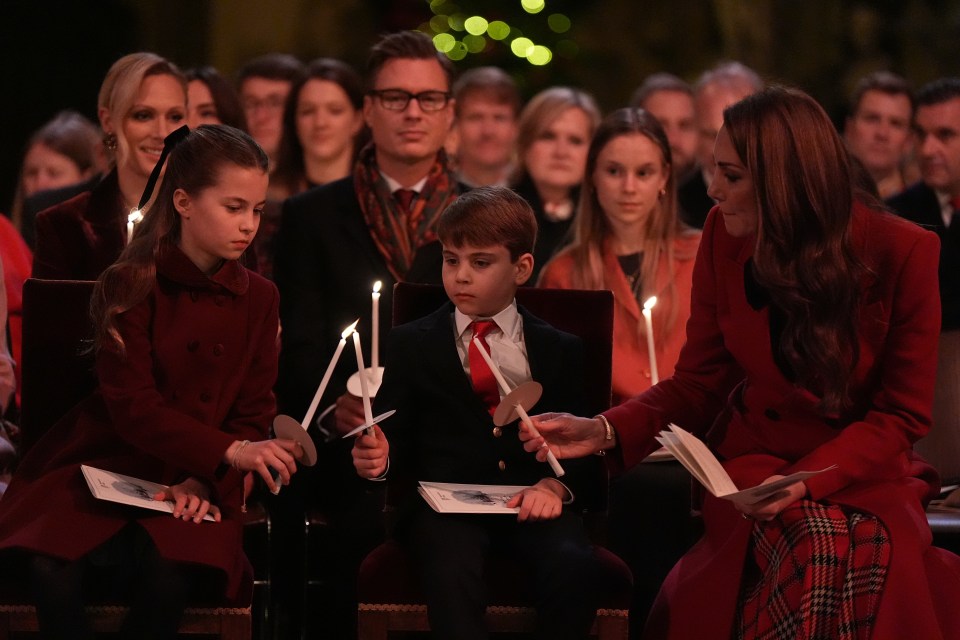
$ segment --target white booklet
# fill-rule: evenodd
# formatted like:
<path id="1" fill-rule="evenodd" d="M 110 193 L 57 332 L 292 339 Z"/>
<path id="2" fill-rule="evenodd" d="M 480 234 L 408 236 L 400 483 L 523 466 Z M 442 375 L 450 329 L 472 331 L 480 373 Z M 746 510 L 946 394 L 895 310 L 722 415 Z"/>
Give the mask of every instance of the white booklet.
<path id="1" fill-rule="evenodd" d="M 506 504 L 514 495 L 529 487 L 510 485 L 484 485 L 428 482 L 420 481 L 418 491 L 432 508 L 440 513 L 503 514 L 519 512 L 519 508 L 506 508 Z"/>
<path id="2" fill-rule="evenodd" d="M 98 499 L 164 512 L 172 514 L 175 505 L 174 501 L 157 501 L 152 498 L 157 492 L 165 490 L 168 486 L 85 465 L 81 465 L 81 470 L 92 494 Z M 211 515 L 207 514 L 203 520 L 215 521 Z"/>
<path id="3" fill-rule="evenodd" d="M 671 423 L 668 430 L 663 430 L 656 439 L 714 496 L 742 504 L 754 504 L 763 500 L 792 484 L 836 467 L 836 465 L 817 471 L 798 472 L 769 483 L 742 490 L 738 489 L 719 461 L 703 442 L 690 433 Z"/>

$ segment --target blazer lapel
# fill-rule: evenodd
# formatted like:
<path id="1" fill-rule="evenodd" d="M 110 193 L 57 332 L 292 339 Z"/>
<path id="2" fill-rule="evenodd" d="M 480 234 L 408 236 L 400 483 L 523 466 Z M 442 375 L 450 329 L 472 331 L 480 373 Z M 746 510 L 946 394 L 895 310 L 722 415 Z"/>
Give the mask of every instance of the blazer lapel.
<path id="1" fill-rule="evenodd" d="M 448 384 L 452 395 L 472 399 L 471 403 L 478 412 L 487 413 L 486 407 L 478 395 L 474 392 L 471 382 L 464 371 L 456 345 L 451 317 L 453 313 L 453 303 L 447 303 L 437 311 L 422 319 L 420 328 L 423 332 L 422 352 L 425 356 L 426 366 L 436 372 L 438 378 Z"/>

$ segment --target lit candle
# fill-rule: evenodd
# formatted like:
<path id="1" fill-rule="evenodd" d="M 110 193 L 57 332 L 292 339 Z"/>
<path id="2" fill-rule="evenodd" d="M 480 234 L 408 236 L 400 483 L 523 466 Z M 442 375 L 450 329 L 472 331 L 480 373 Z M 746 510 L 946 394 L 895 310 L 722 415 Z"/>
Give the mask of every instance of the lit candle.
<path id="1" fill-rule="evenodd" d="M 490 369 L 498 383 L 504 395 L 508 395 L 512 391 L 496 365 L 478 337 L 475 335 L 474 340 L 481 355 Z M 533 424 L 524 407 L 519 404 L 515 404 L 514 407 L 521 420 L 535 438 L 541 436 Z M 548 447 L 547 452 L 547 460 L 552 469 L 557 476 L 563 476 L 565 472 L 559 463 L 553 452 Z"/>
<path id="2" fill-rule="evenodd" d="M 362 394 L 362 399 L 365 423 L 372 426 L 373 419 L 370 395 L 366 375 L 364 375 L 365 369 L 362 352 L 360 344 L 359 335 L 356 331 L 353 331 L 353 336 Z M 367 430 L 368 435 L 372 435 L 372 427 Z"/>
<path id="3" fill-rule="evenodd" d="M 142 211 L 136 207 L 129 213 L 127 220 L 127 244 L 129 244 L 132 239 L 135 227 L 135 225 L 142 221 L 143 217 Z"/>
<path id="4" fill-rule="evenodd" d="M 345 346 L 347 336 L 354 332 L 359 319 L 349 326 L 342 332 L 340 340 L 333 356 L 329 363 L 319 386 L 316 392 L 301 425 L 305 431 L 308 428 L 317 409 L 322 396 L 328 384 L 337 363 Z"/>
<path id="5" fill-rule="evenodd" d="M 380 292 L 382 285 L 381 281 L 377 280 L 373 285 L 372 298 L 372 357 L 371 366 L 374 371 L 374 375 L 376 375 L 376 370 L 379 365 L 379 306 Z"/>
<path id="6" fill-rule="evenodd" d="M 651 384 L 655 385 L 659 382 L 658 369 L 656 360 L 655 345 L 652 321 L 652 309 L 655 305 L 657 301 L 656 296 L 652 296 L 644 302 L 642 311 L 645 321 L 649 363 L 651 376 Z"/>

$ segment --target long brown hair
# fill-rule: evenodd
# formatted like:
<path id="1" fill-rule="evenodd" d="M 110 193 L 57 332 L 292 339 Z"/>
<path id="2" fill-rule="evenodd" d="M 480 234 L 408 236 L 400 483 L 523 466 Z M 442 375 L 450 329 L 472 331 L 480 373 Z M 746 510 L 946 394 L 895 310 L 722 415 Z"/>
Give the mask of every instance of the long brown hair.
<path id="1" fill-rule="evenodd" d="M 181 219 L 173 204 L 173 194 L 179 188 L 194 198 L 205 189 L 218 183 L 222 167 L 228 164 L 267 171 L 268 156 L 249 135 L 235 128 L 223 125 L 203 125 L 192 131 L 170 152 L 164 176 L 154 203 L 146 211 L 131 240 L 116 262 L 101 275 L 95 287 L 91 303 L 91 315 L 95 328 L 95 346 L 97 350 L 109 345 L 123 352 L 125 345 L 117 327 L 117 316 L 133 308 L 147 297 L 155 284 L 157 252 L 163 242 L 176 242 L 180 239 Z"/>
<path id="2" fill-rule="evenodd" d="M 724 125 L 740 158 L 755 183 L 759 218 L 753 269 L 757 281 L 769 292 L 774 305 L 785 314 L 785 324 L 779 344 L 780 352 L 795 374 L 799 383 L 814 392 L 822 392 L 821 409 L 831 414 L 850 407 L 849 381 L 858 357 L 857 327 L 860 278 L 866 268 L 853 251 L 851 233 L 853 194 L 850 165 L 844 145 L 823 108 L 801 90 L 772 86 L 725 109 Z"/>
<path id="3" fill-rule="evenodd" d="M 648 138 L 659 149 L 667 180 L 663 194 L 653 212 L 647 219 L 643 231 L 643 258 L 641 268 L 641 289 L 644 298 L 655 294 L 658 298 L 657 306 L 664 319 L 664 331 L 655 332 L 659 340 L 665 340 L 676 320 L 675 285 L 672 278 L 664 291 L 655 291 L 656 268 L 663 258 L 672 272 L 675 260 L 689 260 L 694 258 L 694 254 L 677 255 L 675 249 L 676 239 L 688 230 L 680 223 L 677 213 L 676 185 L 669 142 L 661 125 L 648 111 L 634 108 L 621 108 L 608 115 L 601 123 L 593 137 L 588 151 L 583 187 L 574 226 L 574 241 L 560 255 L 569 254 L 574 262 L 572 281 L 574 287 L 588 289 L 609 289 L 612 285 L 604 278 L 603 259 L 603 245 L 613 232 L 597 197 L 594 178 L 599 155 L 611 141 L 621 136 L 638 134 Z M 644 325 L 640 323 L 637 331 L 645 332 Z"/>

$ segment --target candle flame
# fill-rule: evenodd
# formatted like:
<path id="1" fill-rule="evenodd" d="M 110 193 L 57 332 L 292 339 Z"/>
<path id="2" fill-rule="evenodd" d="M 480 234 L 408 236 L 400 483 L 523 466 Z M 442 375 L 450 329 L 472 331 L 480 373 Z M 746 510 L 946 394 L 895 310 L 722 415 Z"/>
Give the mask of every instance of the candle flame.
<path id="1" fill-rule="evenodd" d="M 142 211 L 138 208 L 134 208 L 128 216 L 128 223 L 136 224 L 142 221 L 143 217 Z"/>
<path id="2" fill-rule="evenodd" d="M 657 301 L 657 296 L 652 296 L 646 300 L 643 304 L 644 309 L 650 310 L 656 305 Z"/>
<path id="3" fill-rule="evenodd" d="M 374 283 L 373 288 L 373 293 L 377 293 L 380 292 L 382 286 L 382 282 L 378 280 Z"/>
<path id="4" fill-rule="evenodd" d="M 359 321 L 359 319 L 353 323 L 344 329 L 344 330 L 341 334 L 342 338 L 345 339 L 354 332 L 357 325 Z"/>

